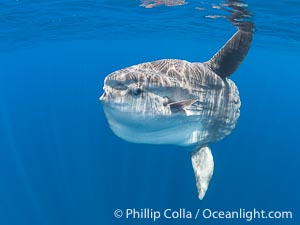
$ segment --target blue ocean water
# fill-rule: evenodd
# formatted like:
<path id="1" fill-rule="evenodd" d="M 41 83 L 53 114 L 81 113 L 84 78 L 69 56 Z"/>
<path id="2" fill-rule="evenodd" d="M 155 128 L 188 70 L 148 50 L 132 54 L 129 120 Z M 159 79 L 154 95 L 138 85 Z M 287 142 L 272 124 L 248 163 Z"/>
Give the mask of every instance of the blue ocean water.
<path id="1" fill-rule="evenodd" d="M 47 1 L 23 0 L 1 0 L 0 5 L 0 212 L 0 225 L 44 225 L 149 224 L 300 224 L 299 146 L 300 108 L 299 102 L 300 2 L 295 0 L 271 2 L 255 0 L 247 2 L 252 13 L 256 29 L 250 51 L 243 63 L 231 77 L 239 88 L 242 103 L 241 116 L 235 129 L 230 136 L 219 142 L 211 145 L 215 162 L 215 171 L 208 191 L 203 201 L 198 200 L 194 176 L 189 154 L 185 149 L 174 146 L 139 145 L 126 142 L 116 137 L 109 128 L 99 100 L 105 76 L 118 69 L 143 62 L 166 58 L 176 58 L 191 61 L 207 61 L 226 41 L 237 30 L 226 18 L 231 11 L 221 6 L 227 1 L 190 1 L 185 5 L 173 7 L 161 6 L 150 8 L 140 7 L 141 1 L 92 1 L 51 0 Z M 293 219 L 253 219 L 251 223 L 245 219 L 160 219 L 155 222 L 151 219 L 114 218 L 115 209 L 152 209 L 162 212 L 168 208 L 173 210 L 186 209 L 195 214 L 198 208 L 222 211 L 246 210 L 293 211 Z"/>

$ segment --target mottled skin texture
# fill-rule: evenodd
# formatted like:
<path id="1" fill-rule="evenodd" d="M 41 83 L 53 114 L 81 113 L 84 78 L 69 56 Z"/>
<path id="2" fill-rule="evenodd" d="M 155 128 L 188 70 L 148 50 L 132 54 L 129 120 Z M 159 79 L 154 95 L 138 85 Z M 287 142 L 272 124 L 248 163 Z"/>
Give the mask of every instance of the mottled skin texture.
<path id="1" fill-rule="evenodd" d="M 164 129 L 168 130 L 170 126 L 169 122 L 174 117 L 174 122 L 171 127 L 178 129 L 176 134 L 182 137 L 175 144 L 184 146 L 193 145 L 202 145 L 206 143 L 217 141 L 228 135 L 235 126 L 239 115 L 240 101 L 238 91 L 234 83 L 229 79 L 224 79 L 217 75 L 207 66 L 201 63 L 192 63 L 182 60 L 162 60 L 135 65 L 115 72 L 111 74 L 106 78 L 104 87 L 105 93 L 102 98 L 104 104 L 108 102 L 118 113 L 115 119 L 109 107 L 105 111 L 113 131 L 118 119 L 123 118 L 122 124 L 128 117 L 133 117 L 132 126 L 139 128 L 135 131 L 131 131 L 134 135 L 135 140 L 129 140 L 133 142 L 152 143 L 157 143 L 153 136 L 160 132 L 163 134 Z M 142 132 L 144 126 L 150 126 L 148 134 L 142 134 L 150 136 L 146 141 L 147 137 L 137 138 Z M 174 144 L 171 139 L 163 143 L 159 141 L 159 144 Z M 151 126 L 155 121 L 159 121 L 153 129 Z M 122 135 L 117 130 L 116 134 L 125 139 Z M 138 95 L 134 92 L 138 90 L 142 92 Z M 180 119 L 180 121 L 177 127 L 175 121 Z M 146 122 L 151 120 L 151 125 Z M 129 133 L 127 129 L 125 136 Z M 184 101 L 183 105 L 179 104 Z"/>

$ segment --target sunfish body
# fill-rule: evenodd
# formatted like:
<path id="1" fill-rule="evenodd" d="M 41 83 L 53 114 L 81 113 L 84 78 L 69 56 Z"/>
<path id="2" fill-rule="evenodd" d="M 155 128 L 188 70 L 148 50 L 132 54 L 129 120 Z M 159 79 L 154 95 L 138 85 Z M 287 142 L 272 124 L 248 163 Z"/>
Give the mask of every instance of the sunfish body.
<path id="1" fill-rule="evenodd" d="M 234 128 L 239 117 L 241 104 L 237 87 L 228 77 L 236 70 L 248 52 L 252 38 L 252 31 L 238 30 L 227 42 L 209 61 L 202 63 L 191 63 L 183 60 L 169 59 L 143 63 L 119 70 L 107 76 L 104 82 L 104 94 L 100 97 L 109 126 L 117 136 L 129 142 L 153 144 L 172 144 L 186 147 L 191 153 L 191 158 L 196 180 L 199 198 L 203 199 L 213 173 L 214 163 L 209 143 L 220 140 L 229 134 Z"/>

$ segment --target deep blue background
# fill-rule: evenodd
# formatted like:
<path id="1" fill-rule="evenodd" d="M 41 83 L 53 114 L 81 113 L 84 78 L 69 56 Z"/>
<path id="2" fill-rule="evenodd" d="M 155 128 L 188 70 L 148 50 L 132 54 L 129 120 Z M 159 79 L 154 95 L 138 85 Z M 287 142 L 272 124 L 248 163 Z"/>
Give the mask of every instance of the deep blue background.
<path id="1" fill-rule="evenodd" d="M 100 38 L 90 37 L 79 38 L 57 33 L 61 40 L 47 39 L 47 33 L 41 38 L 28 34 L 26 41 L 3 39 L 7 43 L 0 54 L 0 225 L 25 224 L 32 225 L 131 224 L 153 224 L 152 220 L 117 220 L 112 216 L 115 209 L 138 208 L 149 208 L 160 210 L 167 208 L 193 210 L 207 208 L 218 210 L 236 210 L 240 208 L 266 210 L 290 210 L 294 212 L 292 220 L 268 220 L 273 224 L 299 224 L 300 199 L 299 192 L 299 117 L 300 113 L 299 74 L 300 70 L 299 57 L 300 44 L 297 34 L 282 30 L 278 36 L 268 35 L 262 21 L 258 19 L 256 23 L 257 29 L 252 47 L 246 59 L 232 78 L 239 88 L 242 102 L 241 115 L 236 128 L 231 135 L 219 142 L 211 145 L 215 161 L 215 172 L 204 201 L 198 200 L 189 153 L 180 147 L 131 144 L 118 139 L 109 129 L 98 98 L 102 93 L 103 80 L 106 75 L 121 68 L 142 62 L 165 58 L 177 58 L 192 61 L 205 61 L 211 57 L 236 29 L 220 30 L 214 39 L 203 27 L 202 39 L 197 41 L 193 33 L 190 41 L 176 27 L 176 20 L 171 22 L 175 27 L 157 35 L 146 33 L 136 36 L 116 31 L 114 38 Z M 159 221 L 158 224 L 249 224 L 244 220 L 212 220 L 183 220 Z M 187 5 L 177 9 L 161 7 L 157 10 L 188 10 Z M 264 11 L 260 7 L 251 9 L 257 14 Z M 230 27 L 229 23 L 224 20 L 216 24 Z M 257 220 L 253 223 L 266 224 L 265 220 Z M 107 18 L 119 16 L 107 14 Z M 132 7 L 137 7 L 138 3 L 132 3 Z M 183 17 L 179 22 L 185 24 Z M 158 19 L 152 23 L 160 24 Z M 274 15 L 274 20 L 281 20 Z M 289 19 L 283 16 L 282 21 Z M 295 18 L 292 25 L 298 22 Z"/>

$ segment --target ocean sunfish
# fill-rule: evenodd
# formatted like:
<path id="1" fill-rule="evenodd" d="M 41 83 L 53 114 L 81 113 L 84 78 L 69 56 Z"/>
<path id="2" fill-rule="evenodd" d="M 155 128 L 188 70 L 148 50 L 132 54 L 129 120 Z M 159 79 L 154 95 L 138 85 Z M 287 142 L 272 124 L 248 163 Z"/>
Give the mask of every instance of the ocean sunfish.
<path id="1" fill-rule="evenodd" d="M 252 30 L 239 29 L 227 42 L 209 61 L 202 63 L 196 62 L 192 63 L 184 60 L 167 59 L 143 63 L 113 72 L 106 77 L 104 83 L 104 92 L 100 99 L 110 127 L 117 136 L 129 142 L 153 144 L 168 144 L 182 146 L 190 151 L 192 164 L 195 175 L 199 198 L 203 199 L 214 171 L 214 163 L 209 144 L 221 140 L 233 130 L 239 117 L 241 104 L 238 90 L 233 81 L 228 78 L 238 67 L 248 52 L 252 39 L 253 34 Z"/>

